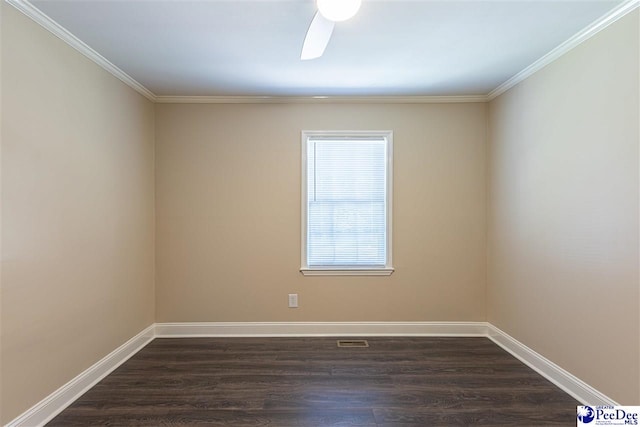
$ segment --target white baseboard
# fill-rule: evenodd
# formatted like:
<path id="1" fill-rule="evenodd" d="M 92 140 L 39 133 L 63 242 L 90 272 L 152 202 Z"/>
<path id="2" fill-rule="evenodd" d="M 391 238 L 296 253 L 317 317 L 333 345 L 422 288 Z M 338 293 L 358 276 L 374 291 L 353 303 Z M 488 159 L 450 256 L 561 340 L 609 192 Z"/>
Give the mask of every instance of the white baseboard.
<path id="1" fill-rule="evenodd" d="M 546 358 L 491 324 L 488 324 L 488 338 L 557 386 L 583 404 L 592 406 L 603 405 L 610 405 L 615 406 L 619 404 L 597 390 Z"/>
<path id="2" fill-rule="evenodd" d="M 154 339 L 155 325 L 151 325 L 83 372 L 22 414 L 7 424 L 6 427 L 12 427 L 27 426 L 31 427 L 42 426 L 52 419 L 61 412 L 83 394 Z"/>
<path id="3" fill-rule="evenodd" d="M 260 322 L 203 322 L 199 323 L 156 323 L 156 337 L 163 338 L 198 337 L 261 337 L 316 336 L 434 336 L 487 337 L 518 359 L 583 404 L 592 405 L 618 405 L 615 401 L 597 390 L 491 324 L 486 322 L 274 322 L 270 323 Z"/>
<path id="4" fill-rule="evenodd" d="M 619 405 L 616 402 L 491 324 L 486 322 L 204 322 L 200 323 L 158 323 L 150 326 L 24 413 L 9 423 L 6 427 L 42 426 L 49 421 L 102 379 L 155 338 L 218 337 L 276 337 L 327 336 L 430 336 L 487 337 L 567 393 L 583 404 L 592 405 Z"/>
<path id="5" fill-rule="evenodd" d="M 156 337 L 166 338 L 173 337 L 278 337 L 301 336 L 487 336 L 487 322 L 481 322 L 269 322 L 204 322 L 200 323 L 156 323 Z"/>

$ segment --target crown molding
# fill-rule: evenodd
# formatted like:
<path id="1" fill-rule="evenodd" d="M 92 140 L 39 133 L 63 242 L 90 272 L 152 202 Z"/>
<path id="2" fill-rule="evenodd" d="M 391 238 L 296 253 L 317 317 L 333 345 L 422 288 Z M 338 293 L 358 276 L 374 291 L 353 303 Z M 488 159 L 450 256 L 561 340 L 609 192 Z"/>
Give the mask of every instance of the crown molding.
<path id="1" fill-rule="evenodd" d="M 8 3 L 78 51 L 152 102 L 159 103 L 220 104 L 237 104 L 300 103 L 341 103 L 372 104 L 377 103 L 402 104 L 469 103 L 481 103 L 491 101 L 571 50 L 640 6 L 640 0 L 627 0 L 606 14 L 494 89 L 486 95 L 452 96 L 158 96 L 109 61 L 41 11 L 27 0 L 4 0 Z"/>
<path id="2" fill-rule="evenodd" d="M 363 104 L 374 103 L 394 103 L 398 104 L 425 103 L 472 103 L 485 102 L 488 100 L 486 95 L 475 95 L 471 96 L 157 96 L 154 102 L 161 103 L 172 103 L 209 104 L 246 104 L 285 103 L 359 103 Z"/>
<path id="3" fill-rule="evenodd" d="M 640 0 L 627 0 L 616 7 L 608 13 L 592 23 L 527 67 L 506 81 L 490 92 L 486 97 L 489 102 L 516 85 L 551 63 L 582 43 L 640 6 Z"/>
<path id="4" fill-rule="evenodd" d="M 471 103 L 482 103 L 488 100 L 486 95 L 458 96 L 158 96 L 120 69 L 59 24 L 42 12 L 28 0 L 4 0 L 8 3 L 59 38 L 133 89 L 155 103 L 196 104 L 292 104 L 319 103 L 354 103 L 361 104 L 386 103 L 390 104 Z"/>
<path id="5" fill-rule="evenodd" d="M 154 103 L 157 97 L 152 92 L 105 58 L 41 11 L 27 0 L 4 0 L 9 4 L 24 14 L 62 40 L 88 58 L 130 87 Z"/>

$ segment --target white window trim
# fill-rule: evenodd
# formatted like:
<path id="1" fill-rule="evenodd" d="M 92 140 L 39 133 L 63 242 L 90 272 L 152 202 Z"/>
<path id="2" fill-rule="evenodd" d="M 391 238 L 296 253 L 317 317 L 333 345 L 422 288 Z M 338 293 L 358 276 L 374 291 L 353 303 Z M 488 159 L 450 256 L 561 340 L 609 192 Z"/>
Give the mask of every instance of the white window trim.
<path id="1" fill-rule="evenodd" d="M 379 131 L 330 131 L 302 130 L 301 135 L 302 158 L 301 165 L 302 174 L 301 185 L 301 265 L 300 271 L 304 276 L 389 276 L 395 271 L 392 265 L 392 206 L 393 196 L 392 192 L 393 186 L 393 131 L 389 130 Z M 309 138 L 314 137 L 335 137 L 339 138 L 360 137 L 385 137 L 387 142 L 387 172 L 386 189 L 387 193 L 386 214 L 387 219 L 386 242 L 386 253 L 387 257 L 385 266 L 377 268 L 357 267 L 332 268 L 312 267 L 307 265 L 307 190 L 307 142 Z"/>

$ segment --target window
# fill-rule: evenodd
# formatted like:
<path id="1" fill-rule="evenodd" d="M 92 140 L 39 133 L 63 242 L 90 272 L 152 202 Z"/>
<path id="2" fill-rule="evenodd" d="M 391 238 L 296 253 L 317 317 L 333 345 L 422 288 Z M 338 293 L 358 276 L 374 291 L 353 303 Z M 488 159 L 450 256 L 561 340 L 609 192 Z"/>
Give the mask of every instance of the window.
<path id="1" fill-rule="evenodd" d="M 393 271 L 391 264 L 391 219 L 392 131 L 360 131 L 356 132 L 302 131 L 302 249 L 301 272 L 306 275 L 390 275 Z"/>

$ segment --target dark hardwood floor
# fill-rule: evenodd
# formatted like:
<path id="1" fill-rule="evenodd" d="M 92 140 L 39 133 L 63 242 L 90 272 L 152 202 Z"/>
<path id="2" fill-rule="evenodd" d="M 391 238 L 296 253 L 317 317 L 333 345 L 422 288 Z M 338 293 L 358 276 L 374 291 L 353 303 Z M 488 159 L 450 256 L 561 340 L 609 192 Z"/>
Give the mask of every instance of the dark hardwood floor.
<path id="1" fill-rule="evenodd" d="M 490 426 L 504 425 L 519 426 L 576 425 L 576 401 L 486 338 L 391 338 L 368 338 L 369 348 L 337 348 L 335 338 L 206 338 L 156 339 L 84 395 L 50 422 L 48 426 L 149 425 L 193 426 L 202 425 L 239 426 Z"/>

